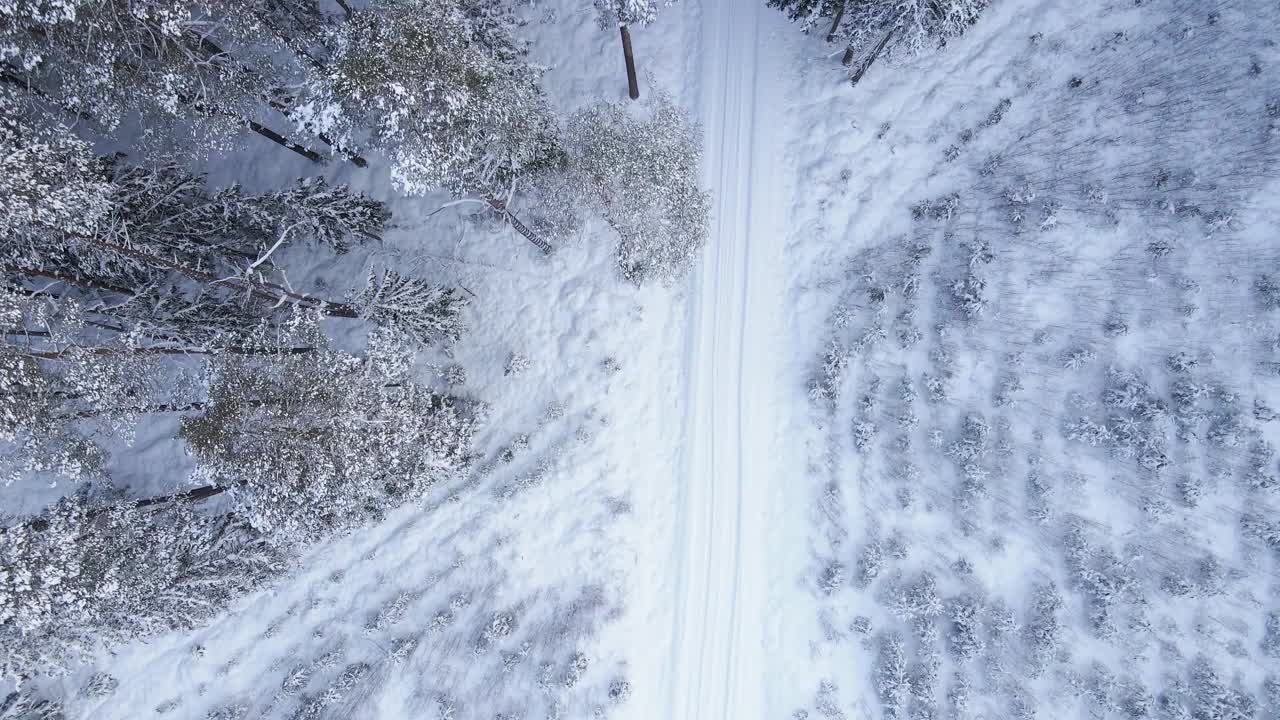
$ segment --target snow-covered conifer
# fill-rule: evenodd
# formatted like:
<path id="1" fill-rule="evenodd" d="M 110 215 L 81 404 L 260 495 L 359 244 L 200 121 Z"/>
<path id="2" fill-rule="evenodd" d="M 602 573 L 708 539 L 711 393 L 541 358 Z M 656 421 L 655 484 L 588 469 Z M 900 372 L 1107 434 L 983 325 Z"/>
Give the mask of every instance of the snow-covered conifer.
<path id="1" fill-rule="evenodd" d="M 1033 673 L 1038 676 L 1053 658 L 1059 647 L 1063 630 L 1063 625 L 1060 614 L 1064 604 L 1061 595 L 1053 582 L 1036 585 L 1033 593 L 1031 612 L 1025 630 L 1027 641 L 1029 647 Z"/>
<path id="2" fill-rule="evenodd" d="M 391 158 L 393 182 L 407 194 L 420 195 L 437 188 L 492 197 L 505 196 L 518 176 L 552 160 L 557 151 L 555 122 L 538 84 L 540 70 L 525 61 L 523 45 L 512 35 L 508 23 L 495 21 L 493 13 L 476 22 L 467 3 L 459 0 L 382 0 L 354 13 L 347 22 L 334 26 L 324 41 L 332 57 L 307 82 L 293 115 L 303 127 L 332 139 L 340 147 L 355 151 L 367 146 L 383 151 Z"/>
<path id="3" fill-rule="evenodd" d="M 946 604 L 946 613 L 950 623 L 950 630 L 948 636 L 952 650 L 962 660 L 974 657 L 982 652 L 985 647 L 982 630 L 983 605 L 980 599 L 972 594 L 964 594 L 949 600 Z"/>
<path id="4" fill-rule="evenodd" d="M 874 681 L 886 718 L 903 718 L 905 710 L 905 706 L 910 693 L 910 682 L 908 674 L 904 642 L 902 636 L 897 633 L 890 633 L 882 636 L 874 670 Z"/>
<path id="5" fill-rule="evenodd" d="M 471 463 L 470 441 L 476 424 L 469 405 L 413 382 L 411 375 L 412 347 L 388 330 L 374 332 L 364 358 L 330 348 L 312 316 L 298 316 L 282 331 L 265 326 L 250 340 L 259 353 L 219 355 L 211 365 L 208 402 L 202 415 L 184 419 L 181 432 L 199 460 L 194 476 L 204 483 L 226 488 L 255 527 L 305 539 L 322 537 L 383 516 L 393 508 L 420 498 L 430 486 L 459 476 Z M 315 350 L 296 354 L 288 349 L 301 345 Z"/>
<path id="6" fill-rule="evenodd" d="M 637 118 L 626 106 L 607 102 L 587 108 L 569 119 L 566 142 L 571 156 L 571 171 L 581 177 L 584 198 L 598 209 L 620 238 L 617 263 L 623 278 L 637 284 L 652 280 L 671 283 L 682 276 L 693 262 L 709 235 L 709 195 L 698 186 L 698 164 L 701 153 L 697 130 L 688 117 L 667 95 L 655 91 L 646 102 L 646 117 Z M 575 202 L 575 198 L 565 197 L 560 202 Z"/>
<path id="7" fill-rule="evenodd" d="M 283 568 L 286 555 L 233 516 L 204 516 L 186 502 L 177 500 L 144 510 L 137 502 L 94 504 L 77 494 L 64 498 L 41 515 L 3 529 L 0 540 L 0 672 L 12 678 L 59 672 L 101 645 L 142 638 L 173 629 L 189 629 L 221 611 L 232 599 L 260 586 Z"/>
<path id="8" fill-rule="evenodd" d="M 279 47 L 270 9 L 283 3 L 278 0 L 65 0 L 58 2 L 20 2 L 3 13 L 0 35 L 6 81 L 21 93 L 27 110 L 49 117 L 84 121 L 90 131 L 112 137 L 126 118 L 134 118 L 144 127 L 143 142 L 190 154 L 225 147 L 248 126 L 279 144 L 316 159 L 320 157 L 251 119 L 268 101 L 288 111 L 284 89 L 296 81 L 295 65 L 276 61 L 277 52 L 247 52 L 247 48 Z M 193 130 L 200 141 L 190 142 Z"/>

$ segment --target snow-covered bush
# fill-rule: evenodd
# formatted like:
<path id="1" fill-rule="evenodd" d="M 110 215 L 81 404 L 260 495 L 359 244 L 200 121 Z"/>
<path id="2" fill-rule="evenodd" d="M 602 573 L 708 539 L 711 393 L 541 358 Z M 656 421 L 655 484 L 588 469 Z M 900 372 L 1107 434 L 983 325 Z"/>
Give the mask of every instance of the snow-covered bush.
<path id="1" fill-rule="evenodd" d="M 904 642 L 902 636 L 896 633 L 890 633 L 881 637 L 878 653 L 874 668 L 874 680 L 876 689 L 884 710 L 885 717 L 895 719 L 904 717 L 906 703 L 910 693 L 910 687 Z"/>
<path id="2" fill-rule="evenodd" d="M 890 610 L 901 619 L 914 623 L 931 621 L 943 614 L 944 606 L 937 590 L 937 580 L 931 572 L 923 572 L 914 583 L 895 589 L 889 601 Z"/>
<path id="3" fill-rule="evenodd" d="M 1271 311 L 1280 309 L 1280 282 L 1270 275 L 1262 274 L 1255 279 L 1254 290 L 1260 304 L 1264 310 Z"/>
<path id="4" fill-rule="evenodd" d="M 19 691 L 12 691 L 0 703 L 0 720 L 65 720 L 62 702 L 38 697 Z"/>
<path id="5" fill-rule="evenodd" d="M 632 686 L 626 679 L 620 678 L 616 678 L 610 682 L 608 690 L 608 697 L 611 703 L 620 705 L 625 703 L 632 697 Z"/>
<path id="6" fill-rule="evenodd" d="M 1271 611 L 1266 614 L 1264 630 L 1264 636 L 1261 644 L 1264 655 L 1274 658 L 1280 659 L 1280 612 L 1276 611 Z"/>
<path id="7" fill-rule="evenodd" d="M 504 374 L 510 376 L 519 376 L 526 372 L 531 365 L 531 358 L 525 353 L 518 351 L 513 351 L 509 355 L 504 368 Z"/>
<path id="8" fill-rule="evenodd" d="M 1255 699 L 1247 692 L 1238 688 L 1228 687 L 1212 664 L 1207 658 L 1200 656 L 1193 661 L 1190 673 L 1191 686 L 1194 696 L 1192 701 L 1193 717 L 1197 720 L 1251 720 L 1256 716 L 1257 706 Z"/>
<path id="9" fill-rule="evenodd" d="M 354 298 L 350 304 L 357 316 L 428 345 L 436 343 L 447 345 L 459 339 L 465 331 L 461 310 L 466 306 L 466 301 L 457 290 L 437 283 L 403 275 L 390 269 L 370 270 L 365 286 Z"/>
<path id="10" fill-rule="evenodd" d="M 836 562 L 831 562 L 824 568 L 820 574 L 818 582 L 820 588 L 824 594 L 830 595 L 835 593 L 842 589 L 846 582 L 846 572 L 843 564 Z"/>
<path id="11" fill-rule="evenodd" d="M 859 586 L 866 588 L 878 577 L 883 569 L 885 560 L 883 545 L 878 541 L 872 541 L 864 547 L 858 558 L 857 565 L 857 579 Z"/>
<path id="12" fill-rule="evenodd" d="M 951 624 L 948 636 L 950 646 L 955 655 L 963 661 L 975 657 L 985 649 L 985 642 L 982 629 L 982 618 L 985 614 L 982 601 L 976 596 L 968 593 L 950 599 L 946 604 L 946 615 Z"/>
<path id="13" fill-rule="evenodd" d="M 1036 584 L 1033 593 L 1031 612 L 1024 630 L 1032 664 L 1032 674 L 1039 675 L 1053 659 L 1057 652 L 1062 638 L 1063 626 L 1060 616 L 1063 606 L 1063 600 L 1056 586 L 1051 583 Z"/>

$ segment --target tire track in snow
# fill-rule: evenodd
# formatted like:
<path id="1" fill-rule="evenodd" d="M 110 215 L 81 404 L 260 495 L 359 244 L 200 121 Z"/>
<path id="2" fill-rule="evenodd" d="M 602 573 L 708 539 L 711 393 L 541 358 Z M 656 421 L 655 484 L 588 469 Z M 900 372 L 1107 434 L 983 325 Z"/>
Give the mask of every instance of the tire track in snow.
<path id="1" fill-rule="evenodd" d="M 770 478 L 765 429 L 742 412 L 761 385 L 772 379 L 766 366 L 768 340 L 757 336 L 758 285 L 767 293 L 777 287 L 759 281 L 763 265 L 752 249 L 752 240 L 774 241 L 774 213 L 767 207 L 776 193 L 762 185 L 778 180 L 765 174 L 771 164 L 761 163 L 756 118 L 775 117 L 781 108 L 765 106 L 758 64 L 761 16 L 767 9 L 729 0 L 709 0 L 702 6 L 702 119 L 706 133 L 705 174 L 714 194 L 711 241 L 691 288 L 686 357 L 687 404 L 684 420 L 684 473 L 675 542 L 677 581 L 666 716 L 673 719 L 750 720 L 763 717 L 763 655 L 761 507 Z"/>

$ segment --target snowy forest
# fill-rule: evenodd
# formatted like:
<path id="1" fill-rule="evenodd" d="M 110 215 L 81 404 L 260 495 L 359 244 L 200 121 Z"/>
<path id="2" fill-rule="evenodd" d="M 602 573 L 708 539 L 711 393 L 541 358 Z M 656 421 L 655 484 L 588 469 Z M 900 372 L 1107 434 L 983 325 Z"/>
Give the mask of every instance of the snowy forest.
<path id="1" fill-rule="evenodd" d="M 0 0 L 0 720 L 95 718 L 557 720 L 945 720 L 994 717 L 1156 720 L 1280 720 L 1280 44 L 1280 4 L 1247 0 Z"/>

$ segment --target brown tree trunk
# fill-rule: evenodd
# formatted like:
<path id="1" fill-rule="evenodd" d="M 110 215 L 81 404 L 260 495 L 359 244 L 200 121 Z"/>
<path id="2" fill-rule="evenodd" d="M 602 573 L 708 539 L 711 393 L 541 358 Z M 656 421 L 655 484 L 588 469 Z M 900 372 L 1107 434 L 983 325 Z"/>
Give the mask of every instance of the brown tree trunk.
<path id="1" fill-rule="evenodd" d="M 855 56 L 855 51 L 853 47 L 849 46 L 846 50 L 843 56 L 841 61 L 843 65 L 847 66 L 851 64 Z"/>
<path id="2" fill-rule="evenodd" d="M 156 496 L 135 501 L 134 506 L 139 508 L 175 502 L 197 502 L 226 492 L 231 487 L 226 485 L 214 486 L 201 486 L 185 492 L 162 496 Z M 38 532 L 42 532 L 48 529 L 49 523 L 47 519 L 42 517 L 38 517 L 29 521 L 28 527 Z M 112 509 L 111 505 L 91 509 L 87 516 L 94 517 Z M 8 529 L 0 527 L 0 535 L 6 534 Z M 246 484 L 240 481 L 240 485 Z"/>
<path id="3" fill-rule="evenodd" d="M 140 500 L 135 503 L 135 507 L 144 507 L 178 501 L 189 501 L 193 502 L 203 500 L 220 494 L 228 490 L 229 486 L 201 486 L 186 492 L 165 496 L 158 496 Z"/>
<path id="4" fill-rule="evenodd" d="M 865 74 L 887 45 L 897 28 L 893 26 L 884 36 L 871 53 L 859 66 L 851 75 L 851 84 L 856 85 Z"/>
<path id="5" fill-rule="evenodd" d="M 539 237 L 510 212 L 502 201 L 490 196 L 485 198 L 488 204 L 495 210 L 500 213 L 507 222 L 518 232 L 536 246 L 545 254 L 550 255 L 554 248 L 543 239 Z"/>
<path id="6" fill-rule="evenodd" d="M 619 25 L 622 42 L 627 75 L 629 97 L 634 100 L 639 98 L 639 89 L 630 34 L 626 25 Z"/>
<path id="7" fill-rule="evenodd" d="M 826 38 L 826 43 L 832 43 L 839 28 L 839 26 L 845 12 L 846 7 L 844 2 L 841 3 L 836 12 L 831 26 Z"/>
<path id="8" fill-rule="evenodd" d="M 145 406 L 77 411 L 56 416 L 57 420 L 78 420 L 91 418 L 109 414 L 127 413 L 138 414 L 157 414 L 201 411 L 205 409 L 206 404 L 202 402 L 194 402 L 186 405 L 169 404 L 169 403 Z"/>
<path id="9" fill-rule="evenodd" d="M 324 164 L 323 156 L 308 148 L 286 138 L 275 131 L 260 124 L 253 120 L 245 118 L 248 127 L 258 134 L 315 163 Z"/>

